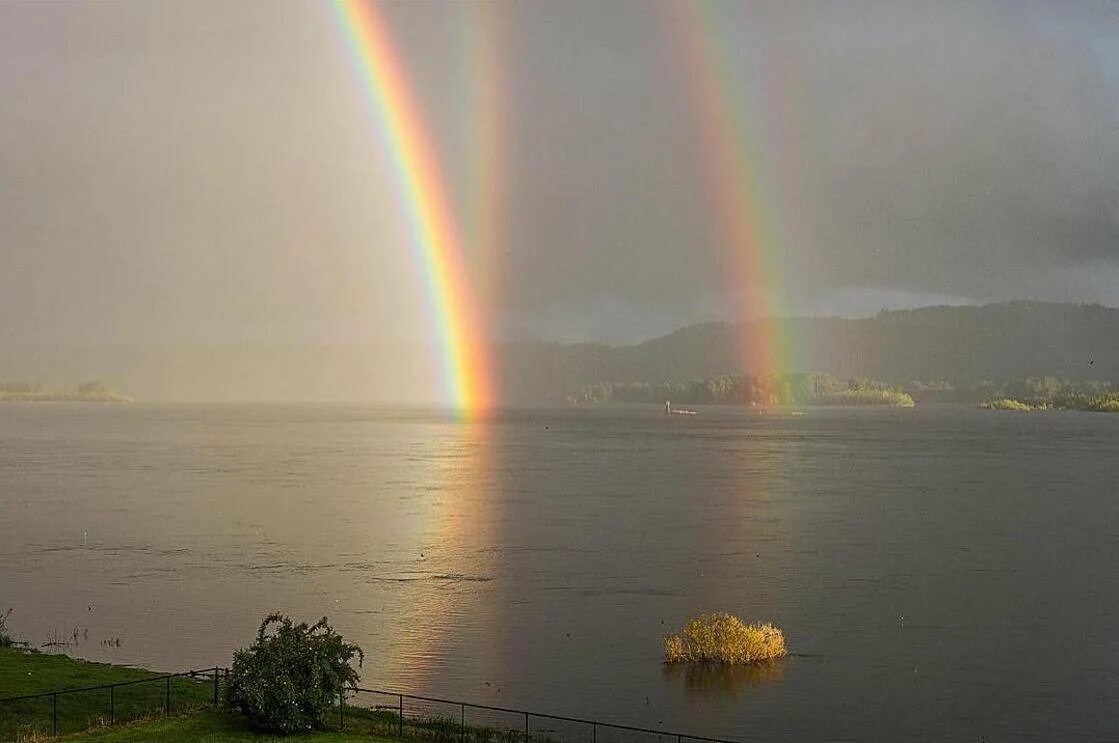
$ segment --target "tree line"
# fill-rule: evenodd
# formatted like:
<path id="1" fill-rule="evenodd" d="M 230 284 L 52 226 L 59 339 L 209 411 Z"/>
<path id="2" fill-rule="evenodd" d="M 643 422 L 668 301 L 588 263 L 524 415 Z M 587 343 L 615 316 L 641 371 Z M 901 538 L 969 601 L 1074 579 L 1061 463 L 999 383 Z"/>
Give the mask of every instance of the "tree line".
<path id="1" fill-rule="evenodd" d="M 783 405 L 886 405 L 908 407 L 914 404 L 912 397 L 904 391 L 883 382 L 860 377 L 842 380 L 832 375 L 821 373 L 789 373 L 785 374 L 759 374 L 723 375 L 686 381 L 598 383 L 583 386 L 578 395 L 568 400 L 575 404 L 645 403 L 713 404 L 770 406 Z"/>

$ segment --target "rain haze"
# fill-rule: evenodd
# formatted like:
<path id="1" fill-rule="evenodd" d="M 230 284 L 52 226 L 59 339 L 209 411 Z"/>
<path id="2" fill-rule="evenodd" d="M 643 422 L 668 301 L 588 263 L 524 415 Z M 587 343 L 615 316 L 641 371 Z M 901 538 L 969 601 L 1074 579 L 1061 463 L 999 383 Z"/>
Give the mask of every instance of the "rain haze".
<path id="1" fill-rule="evenodd" d="M 746 295 L 780 283 L 781 314 L 864 316 L 886 308 L 1028 299 L 1119 304 L 1119 12 L 1109 3 L 714 3 L 704 7 L 715 83 L 738 116 L 754 188 L 747 208 L 766 229 L 753 246 L 741 246 L 720 227 L 708 164 L 718 157 L 695 104 L 696 79 L 668 2 L 496 4 L 387 3 L 383 13 L 442 170 L 492 340 L 636 342 L 700 321 L 743 319 Z M 397 163 L 333 9 L 319 2 L 65 3 L 8 2 L 0 6 L 0 239 L 0 348 L 9 374 L 64 378 L 106 370 L 141 347 L 350 347 L 389 397 L 423 398 L 434 377 L 440 330 Z M 771 270 L 754 278 L 727 272 L 743 250 L 762 254 Z M 495 156 L 479 158 L 481 137 Z M 487 209 L 489 231 L 475 229 Z"/>

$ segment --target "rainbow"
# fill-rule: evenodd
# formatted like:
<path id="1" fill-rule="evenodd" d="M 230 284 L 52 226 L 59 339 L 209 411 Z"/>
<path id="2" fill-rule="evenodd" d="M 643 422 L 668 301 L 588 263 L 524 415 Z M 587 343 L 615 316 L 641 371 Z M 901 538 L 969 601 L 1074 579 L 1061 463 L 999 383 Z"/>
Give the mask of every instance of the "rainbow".
<path id="1" fill-rule="evenodd" d="M 499 53 L 503 48 L 503 20 L 499 12 L 503 6 L 497 3 L 476 3 L 467 6 L 473 15 L 470 25 L 470 53 L 472 76 L 472 145 L 473 161 L 470 169 L 471 175 L 470 241 L 476 252 L 472 257 L 478 270 L 475 286 L 481 296 L 493 301 L 497 289 L 492 271 L 499 265 L 503 236 L 501 207 L 504 201 L 503 158 L 508 140 L 505 124 L 506 119 L 504 87 L 506 82 L 505 64 Z"/>
<path id="2" fill-rule="evenodd" d="M 426 130 L 386 24 L 374 3 L 360 0 L 335 0 L 333 4 L 380 125 L 379 129 L 393 161 L 414 234 L 418 260 L 427 281 L 429 299 L 442 346 L 442 364 L 446 401 L 459 411 L 470 412 L 492 407 L 494 399 L 489 353 L 484 337 L 485 319 L 471 277 L 459 227 L 446 192 L 435 149 Z"/>
<path id="3" fill-rule="evenodd" d="M 699 131 L 704 166 L 719 231 L 720 249 L 729 264 L 719 268 L 727 274 L 734 315 L 744 320 L 741 342 L 742 369 L 758 373 L 774 374 L 791 370 L 791 342 L 781 332 L 776 318 L 786 314 L 784 277 L 778 269 L 779 247 L 773 206 L 768 200 L 769 192 L 762 145 L 763 130 L 761 112 L 752 104 L 764 96 L 745 96 L 741 82 L 735 79 L 723 30 L 726 19 L 717 18 L 713 5 L 702 0 L 668 3 L 669 15 L 667 21 L 683 60 L 684 86 L 689 92 Z"/>

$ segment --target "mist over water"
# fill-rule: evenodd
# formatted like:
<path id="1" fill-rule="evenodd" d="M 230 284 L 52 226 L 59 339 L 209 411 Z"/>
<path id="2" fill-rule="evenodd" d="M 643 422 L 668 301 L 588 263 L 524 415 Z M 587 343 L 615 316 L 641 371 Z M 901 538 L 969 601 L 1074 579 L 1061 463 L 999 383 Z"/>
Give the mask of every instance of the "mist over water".
<path id="1" fill-rule="evenodd" d="M 1073 413 L 993 414 L 953 405 L 899 410 L 810 409 L 803 414 L 706 408 L 695 418 L 666 418 L 655 408 L 513 411 L 466 423 L 435 411 L 332 405 L 250 406 L 84 406 L 8 405 L 0 418 L 0 580 L 16 633 L 38 645 L 54 630 L 89 629 L 73 652 L 86 657 L 170 669 L 224 664 L 270 610 L 312 619 L 324 614 L 367 651 L 363 684 L 737 739 L 1064 739 L 1115 736 L 1117 585 L 1110 573 L 1119 556 L 1119 506 L 1110 495 L 1119 472 L 1119 417 Z M 784 629 L 793 655 L 770 669 L 664 668 L 660 636 L 704 610 L 728 610 L 751 620 L 773 620 Z"/>

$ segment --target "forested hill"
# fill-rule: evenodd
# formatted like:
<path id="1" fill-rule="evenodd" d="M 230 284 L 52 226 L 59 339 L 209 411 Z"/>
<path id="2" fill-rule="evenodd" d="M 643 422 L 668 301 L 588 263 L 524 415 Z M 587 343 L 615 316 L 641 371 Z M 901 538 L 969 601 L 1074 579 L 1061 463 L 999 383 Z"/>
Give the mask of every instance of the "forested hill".
<path id="1" fill-rule="evenodd" d="M 1119 309 L 1099 306 L 1028 302 L 1014 302 L 982 306 L 938 307 L 884 312 L 867 319 L 819 318 L 794 318 L 777 321 L 767 332 L 786 343 L 787 371 L 823 372 L 842 377 L 868 377 L 906 386 L 914 381 L 974 384 L 984 380 L 1000 382 L 1023 377 L 1048 375 L 1077 380 L 1119 381 Z M 727 323 L 696 324 L 634 346 L 515 344 L 502 349 L 502 395 L 510 402 L 558 401 L 578 392 L 582 386 L 599 382 L 662 382 L 766 371 L 764 360 L 743 359 L 739 342 L 755 329 Z"/>

